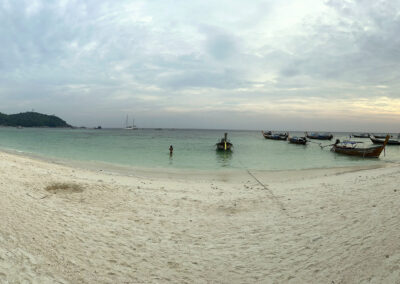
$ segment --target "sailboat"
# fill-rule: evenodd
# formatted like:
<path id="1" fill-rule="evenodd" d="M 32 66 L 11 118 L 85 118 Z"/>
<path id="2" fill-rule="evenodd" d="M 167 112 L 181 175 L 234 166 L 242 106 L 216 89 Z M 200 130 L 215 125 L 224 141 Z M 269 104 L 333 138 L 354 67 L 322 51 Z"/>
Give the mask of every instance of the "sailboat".
<path id="1" fill-rule="evenodd" d="M 134 118 L 132 121 L 132 125 L 129 125 L 129 118 L 127 114 L 125 128 L 127 130 L 136 130 L 138 129 L 134 123 Z"/>

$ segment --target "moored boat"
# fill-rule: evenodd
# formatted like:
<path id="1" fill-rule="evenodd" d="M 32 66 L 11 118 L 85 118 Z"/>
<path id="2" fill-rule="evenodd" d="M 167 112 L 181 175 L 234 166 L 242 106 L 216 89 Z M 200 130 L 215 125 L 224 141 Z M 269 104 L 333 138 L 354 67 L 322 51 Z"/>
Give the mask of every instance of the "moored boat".
<path id="1" fill-rule="evenodd" d="M 305 134 L 307 138 L 311 139 L 326 140 L 331 140 L 333 137 L 334 136 L 330 133 L 313 133 L 309 134 L 306 132 Z"/>
<path id="2" fill-rule="evenodd" d="M 370 139 L 374 144 L 382 144 L 386 141 L 385 140 L 381 139 L 378 138 L 372 135 L 371 134 Z M 389 137 L 388 141 L 387 142 L 388 145 L 400 145 L 400 141 L 398 140 L 391 139 L 390 140 L 390 136 L 388 135 L 385 137 Z"/>
<path id="3" fill-rule="evenodd" d="M 300 137 L 296 136 L 290 137 L 289 135 L 288 139 L 289 143 L 294 144 L 306 145 L 307 141 L 306 137 Z"/>
<path id="4" fill-rule="evenodd" d="M 273 133 L 270 131 L 266 132 L 262 131 L 262 133 L 265 139 L 278 140 L 287 140 L 288 136 L 288 133 Z"/>
<path id="5" fill-rule="evenodd" d="M 132 119 L 132 125 L 129 125 L 129 121 L 128 123 L 129 118 L 127 114 L 126 119 L 125 128 L 123 129 L 130 130 L 136 130 L 138 129 L 135 124 L 134 121 L 134 119 Z"/>
<path id="6" fill-rule="evenodd" d="M 351 141 L 346 141 L 342 142 L 341 143 L 339 139 L 337 139 L 335 144 L 332 145 L 331 151 L 342 154 L 367 158 L 367 157 L 372 158 L 378 158 L 385 147 L 388 143 L 390 135 L 387 135 L 385 140 L 384 140 L 382 145 L 362 148 L 358 148 L 357 145 L 361 142 Z"/>
<path id="7" fill-rule="evenodd" d="M 227 133 L 225 133 L 224 135 L 224 139 L 223 137 L 220 142 L 216 143 L 217 149 L 217 150 L 224 151 L 230 151 L 232 149 L 233 145 L 227 138 Z"/>
<path id="8" fill-rule="evenodd" d="M 369 136 L 373 136 L 373 137 L 381 139 L 385 139 L 387 135 L 388 134 L 372 134 Z"/>
<path id="9" fill-rule="evenodd" d="M 370 136 L 370 134 L 368 133 L 362 133 L 354 134 L 354 132 L 351 136 L 355 138 L 369 138 Z"/>

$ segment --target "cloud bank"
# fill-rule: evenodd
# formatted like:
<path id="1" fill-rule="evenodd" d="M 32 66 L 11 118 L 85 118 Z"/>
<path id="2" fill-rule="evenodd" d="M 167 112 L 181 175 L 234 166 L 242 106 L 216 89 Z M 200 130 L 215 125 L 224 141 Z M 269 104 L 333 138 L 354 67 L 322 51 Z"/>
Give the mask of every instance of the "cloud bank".
<path id="1" fill-rule="evenodd" d="M 50 114 L 55 113 L 75 125 L 99 125 L 114 127 L 122 126 L 127 114 L 135 116 L 137 124 L 142 127 L 192 127 L 207 128 L 367 130 L 397 131 L 396 126 L 400 121 L 399 69 L 400 51 L 400 40 L 397 36 L 400 30 L 400 1 L 351 1 L 333 0 L 322 2 L 318 0 L 298 1 L 204 1 L 108 1 L 76 0 L 50 1 L 0 0 L 0 32 L 2 40 L 0 47 L 0 86 L 1 112 L 18 112 L 33 109 Z"/>

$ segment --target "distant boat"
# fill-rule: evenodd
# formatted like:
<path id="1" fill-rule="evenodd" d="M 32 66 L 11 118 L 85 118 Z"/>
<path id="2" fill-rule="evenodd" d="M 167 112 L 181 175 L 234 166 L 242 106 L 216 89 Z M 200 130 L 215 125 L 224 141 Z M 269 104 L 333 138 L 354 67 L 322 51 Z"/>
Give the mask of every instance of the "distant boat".
<path id="1" fill-rule="evenodd" d="M 262 133 L 265 139 L 278 140 L 287 140 L 288 136 L 288 133 L 273 133 L 270 131 L 266 132 L 262 131 Z"/>
<path id="2" fill-rule="evenodd" d="M 132 121 L 132 125 L 129 125 L 129 118 L 127 114 L 126 118 L 125 129 L 128 130 L 136 130 L 138 129 L 134 123 L 134 118 Z"/>
<path id="3" fill-rule="evenodd" d="M 227 138 L 227 133 L 225 133 L 224 135 L 224 139 L 223 137 L 220 142 L 216 143 L 217 149 L 217 150 L 224 151 L 230 151 L 232 149 L 233 145 Z"/>
<path id="4" fill-rule="evenodd" d="M 378 138 L 372 135 L 371 134 L 370 139 L 374 144 L 384 144 L 385 140 L 381 139 Z M 388 145 L 400 145 L 400 141 L 399 140 L 389 139 L 387 142 Z M 390 136 L 388 135 L 386 136 L 390 138 Z"/>
<path id="5" fill-rule="evenodd" d="M 98 126 L 93 129 L 102 129 L 102 127 L 100 126 Z"/>
<path id="6" fill-rule="evenodd" d="M 306 145 L 307 141 L 309 141 L 305 138 L 307 137 L 300 137 L 296 136 L 290 137 L 289 135 L 288 139 L 289 143 L 294 144 Z"/>
<path id="7" fill-rule="evenodd" d="M 331 140 L 333 137 L 334 136 L 330 133 L 313 133 L 309 134 L 306 132 L 305 134 L 307 138 L 311 139 L 326 140 Z"/>
<path id="8" fill-rule="evenodd" d="M 342 142 L 341 143 L 339 139 L 337 139 L 335 144 L 332 145 L 331 151 L 338 153 L 347 155 L 363 157 L 378 158 L 385 147 L 388 143 L 390 135 L 387 135 L 385 140 L 383 141 L 383 145 L 379 146 L 375 146 L 364 148 L 358 148 L 357 145 L 363 142 L 347 141 Z"/>
<path id="9" fill-rule="evenodd" d="M 357 134 L 352 134 L 351 136 L 355 138 L 369 138 L 370 136 L 370 134 L 368 133 L 361 133 Z"/>
<path id="10" fill-rule="evenodd" d="M 372 136 L 376 138 L 385 139 L 387 135 L 388 134 L 373 134 L 369 135 Z"/>

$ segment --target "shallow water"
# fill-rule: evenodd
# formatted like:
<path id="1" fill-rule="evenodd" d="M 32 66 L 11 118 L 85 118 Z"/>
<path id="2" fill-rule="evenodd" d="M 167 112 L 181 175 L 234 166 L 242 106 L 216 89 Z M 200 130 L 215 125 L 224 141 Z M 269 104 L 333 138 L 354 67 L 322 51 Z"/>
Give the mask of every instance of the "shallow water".
<path id="1" fill-rule="evenodd" d="M 276 141 L 264 139 L 260 131 L 228 131 L 228 137 L 234 145 L 234 150 L 230 153 L 219 152 L 215 150 L 215 143 L 223 136 L 224 130 L 165 130 L 143 129 L 136 130 L 110 129 L 95 130 L 91 129 L 74 129 L 0 128 L 0 148 L 9 149 L 38 155 L 47 158 L 95 162 L 98 161 L 120 165 L 151 168 L 181 168 L 206 170 L 231 169 L 282 170 L 291 169 L 322 168 L 380 164 L 387 162 L 400 162 L 400 146 L 387 146 L 386 155 L 378 159 L 367 159 L 344 156 L 330 152 L 328 146 L 322 150 L 318 144 L 327 145 L 333 143 L 334 139 L 348 139 L 348 133 L 335 133 L 332 141 L 324 141 L 314 140 L 306 146 L 289 144 L 285 141 Z M 359 141 L 364 141 L 365 146 L 371 145 L 370 139 L 355 139 Z M 171 144 L 174 148 L 174 152 L 171 158 L 168 149 Z M 303 135 L 302 131 L 291 135 Z"/>

